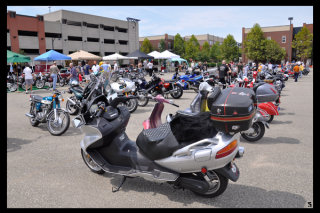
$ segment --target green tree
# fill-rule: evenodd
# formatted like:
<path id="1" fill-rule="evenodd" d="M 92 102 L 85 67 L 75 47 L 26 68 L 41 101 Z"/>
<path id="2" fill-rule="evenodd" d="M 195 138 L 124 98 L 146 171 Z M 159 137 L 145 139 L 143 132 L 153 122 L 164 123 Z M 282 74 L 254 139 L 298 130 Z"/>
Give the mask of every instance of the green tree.
<path id="1" fill-rule="evenodd" d="M 162 52 L 166 50 L 166 47 L 164 39 L 161 39 L 159 45 L 160 43 L 159 51 Z"/>
<path id="2" fill-rule="evenodd" d="M 264 36 L 263 32 L 259 24 L 255 24 L 248 34 L 245 40 L 244 42 L 243 40 L 244 46 L 244 50 L 243 50 L 249 59 L 253 60 L 256 64 L 257 63 L 260 61 L 265 61 L 265 44 L 266 40 Z"/>
<path id="3" fill-rule="evenodd" d="M 141 46 L 140 51 L 143 52 L 147 54 L 153 51 L 153 48 L 150 41 L 146 38 L 145 38 Z"/>
<path id="4" fill-rule="evenodd" d="M 210 49 L 210 57 L 213 62 L 219 62 L 221 59 L 221 57 L 220 44 L 221 43 L 217 42 L 215 44 L 214 43 Z"/>
<path id="5" fill-rule="evenodd" d="M 228 34 L 221 45 L 221 53 L 222 57 L 228 61 L 233 61 L 238 59 L 238 55 L 239 49 L 236 41 L 232 35 Z"/>
<path id="6" fill-rule="evenodd" d="M 210 59 L 210 46 L 208 42 L 206 41 L 205 41 L 200 52 L 199 53 L 198 59 L 203 62 L 205 61 L 209 61 Z"/>
<path id="7" fill-rule="evenodd" d="M 185 42 L 182 37 L 181 37 L 179 33 L 177 33 L 174 38 L 174 42 L 173 51 L 174 53 L 181 56 L 182 57 L 184 56 L 185 52 Z"/>
<path id="8" fill-rule="evenodd" d="M 305 27 L 303 27 L 300 32 L 298 32 L 295 36 L 293 41 L 292 42 L 292 48 L 295 48 L 297 53 L 296 55 L 300 58 L 300 60 L 306 63 L 306 60 L 312 56 L 313 46 L 313 34 L 311 34 L 309 30 Z"/>
<path id="9" fill-rule="evenodd" d="M 286 51 L 282 48 L 281 47 L 276 41 L 272 40 L 266 40 L 265 43 L 265 56 L 266 60 L 271 62 L 272 64 L 281 62 L 282 58 L 283 60 L 286 54 Z"/>
<path id="10" fill-rule="evenodd" d="M 192 58 L 194 60 L 200 60 L 198 59 L 199 55 L 200 47 L 199 43 L 197 39 L 193 34 L 190 39 L 186 42 L 185 49 L 185 53 L 184 57 L 186 57 L 188 59 Z"/>

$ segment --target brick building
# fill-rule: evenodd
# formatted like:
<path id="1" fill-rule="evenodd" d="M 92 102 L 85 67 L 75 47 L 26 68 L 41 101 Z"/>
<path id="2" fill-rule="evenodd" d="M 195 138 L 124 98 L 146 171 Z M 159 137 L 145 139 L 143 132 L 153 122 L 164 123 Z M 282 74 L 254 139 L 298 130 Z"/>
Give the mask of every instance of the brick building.
<path id="1" fill-rule="evenodd" d="M 289 61 L 296 60 L 295 55 L 295 51 L 292 47 L 292 42 L 294 38 L 295 34 L 296 34 L 300 31 L 302 27 L 293 27 L 293 24 L 289 25 L 277 26 L 264 27 L 261 27 L 265 37 L 266 38 L 270 40 L 271 39 L 277 42 L 282 48 L 286 50 L 286 54 L 285 59 L 283 62 L 285 61 Z M 242 31 L 242 40 L 243 42 L 246 38 L 247 34 L 250 32 L 251 28 L 244 28 L 243 26 Z M 313 24 L 307 24 L 305 23 L 302 25 L 307 27 L 312 34 L 313 32 Z M 247 63 L 251 61 L 246 57 L 245 53 L 242 53 L 242 62 Z M 244 46 L 241 47 L 244 48 Z"/>

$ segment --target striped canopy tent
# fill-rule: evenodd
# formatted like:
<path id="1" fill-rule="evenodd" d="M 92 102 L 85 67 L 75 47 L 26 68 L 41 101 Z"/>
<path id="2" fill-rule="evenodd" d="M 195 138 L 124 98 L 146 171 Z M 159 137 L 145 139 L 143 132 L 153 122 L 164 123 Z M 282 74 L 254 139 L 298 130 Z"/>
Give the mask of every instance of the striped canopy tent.
<path id="1" fill-rule="evenodd" d="M 79 50 L 73 53 L 68 55 L 70 58 L 71 56 L 71 60 L 100 60 L 103 58 L 101 57 L 88 52 L 81 50 Z"/>

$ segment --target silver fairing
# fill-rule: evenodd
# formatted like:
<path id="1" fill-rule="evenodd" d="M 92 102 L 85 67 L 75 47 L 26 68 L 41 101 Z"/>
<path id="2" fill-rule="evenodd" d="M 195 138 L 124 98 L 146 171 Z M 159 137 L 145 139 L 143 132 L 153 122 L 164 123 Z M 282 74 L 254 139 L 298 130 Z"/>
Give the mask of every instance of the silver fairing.
<path id="1" fill-rule="evenodd" d="M 82 149 L 86 152 L 87 147 L 89 147 L 89 146 L 97 141 L 102 138 L 102 136 L 99 130 L 96 128 L 89 125 L 84 125 L 80 127 L 81 132 L 85 133 L 85 135 L 83 139 L 81 140 L 80 145 Z"/>
<path id="2" fill-rule="evenodd" d="M 202 167 L 206 167 L 208 170 L 212 170 L 224 167 L 227 164 L 232 161 L 239 149 L 240 133 L 237 133 L 233 135 L 227 135 L 219 132 L 214 138 L 205 139 L 189 145 L 178 150 L 173 153 L 172 156 L 159 160 L 155 160 L 156 163 L 164 167 L 172 170 L 179 173 L 186 173 L 199 172 Z M 215 160 L 216 153 L 234 140 L 238 140 L 237 146 L 235 150 L 230 154 L 224 157 Z"/>

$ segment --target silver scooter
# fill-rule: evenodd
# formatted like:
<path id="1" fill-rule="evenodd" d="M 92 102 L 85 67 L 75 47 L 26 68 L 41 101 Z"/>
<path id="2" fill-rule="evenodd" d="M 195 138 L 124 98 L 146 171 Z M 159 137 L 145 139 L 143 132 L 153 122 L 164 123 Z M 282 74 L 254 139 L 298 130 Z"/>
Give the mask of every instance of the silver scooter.
<path id="1" fill-rule="evenodd" d="M 122 180 L 118 188 L 111 191 L 115 192 L 118 191 L 126 179 L 126 177 L 141 177 L 149 181 L 172 184 L 176 188 L 186 188 L 198 195 L 206 197 L 214 197 L 223 193 L 226 189 L 228 184 L 228 180 L 237 181 L 239 177 L 239 170 L 234 162 L 235 158 L 243 157 L 244 152 L 244 148 L 239 146 L 240 133 L 232 135 L 218 132 L 211 126 L 207 126 L 208 133 L 202 134 L 194 134 L 193 137 L 183 141 L 179 140 L 179 134 L 184 131 L 180 122 L 174 118 L 185 118 L 193 121 L 198 126 L 204 124 L 206 116 L 210 119 L 206 114 L 187 114 L 183 112 L 178 112 L 171 122 L 161 123 L 161 114 L 165 103 L 176 105 L 159 95 L 157 97 L 147 96 L 157 102 L 148 121 L 143 122 L 153 125 L 144 125 L 144 128 L 135 141 L 130 140 L 125 131 L 127 125 L 129 121 L 130 115 L 129 111 L 123 106 L 117 107 L 120 102 L 125 102 L 128 97 L 115 97 L 108 106 L 107 101 L 91 102 L 90 111 L 95 111 L 94 116 L 88 116 L 81 114 L 73 119 L 73 125 L 84 133 L 84 139 L 80 142 L 81 150 L 81 154 L 85 163 L 91 171 L 100 174 L 105 172 L 117 174 L 122 176 Z M 204 131 L 199 128 L 198 131 Z"/>

